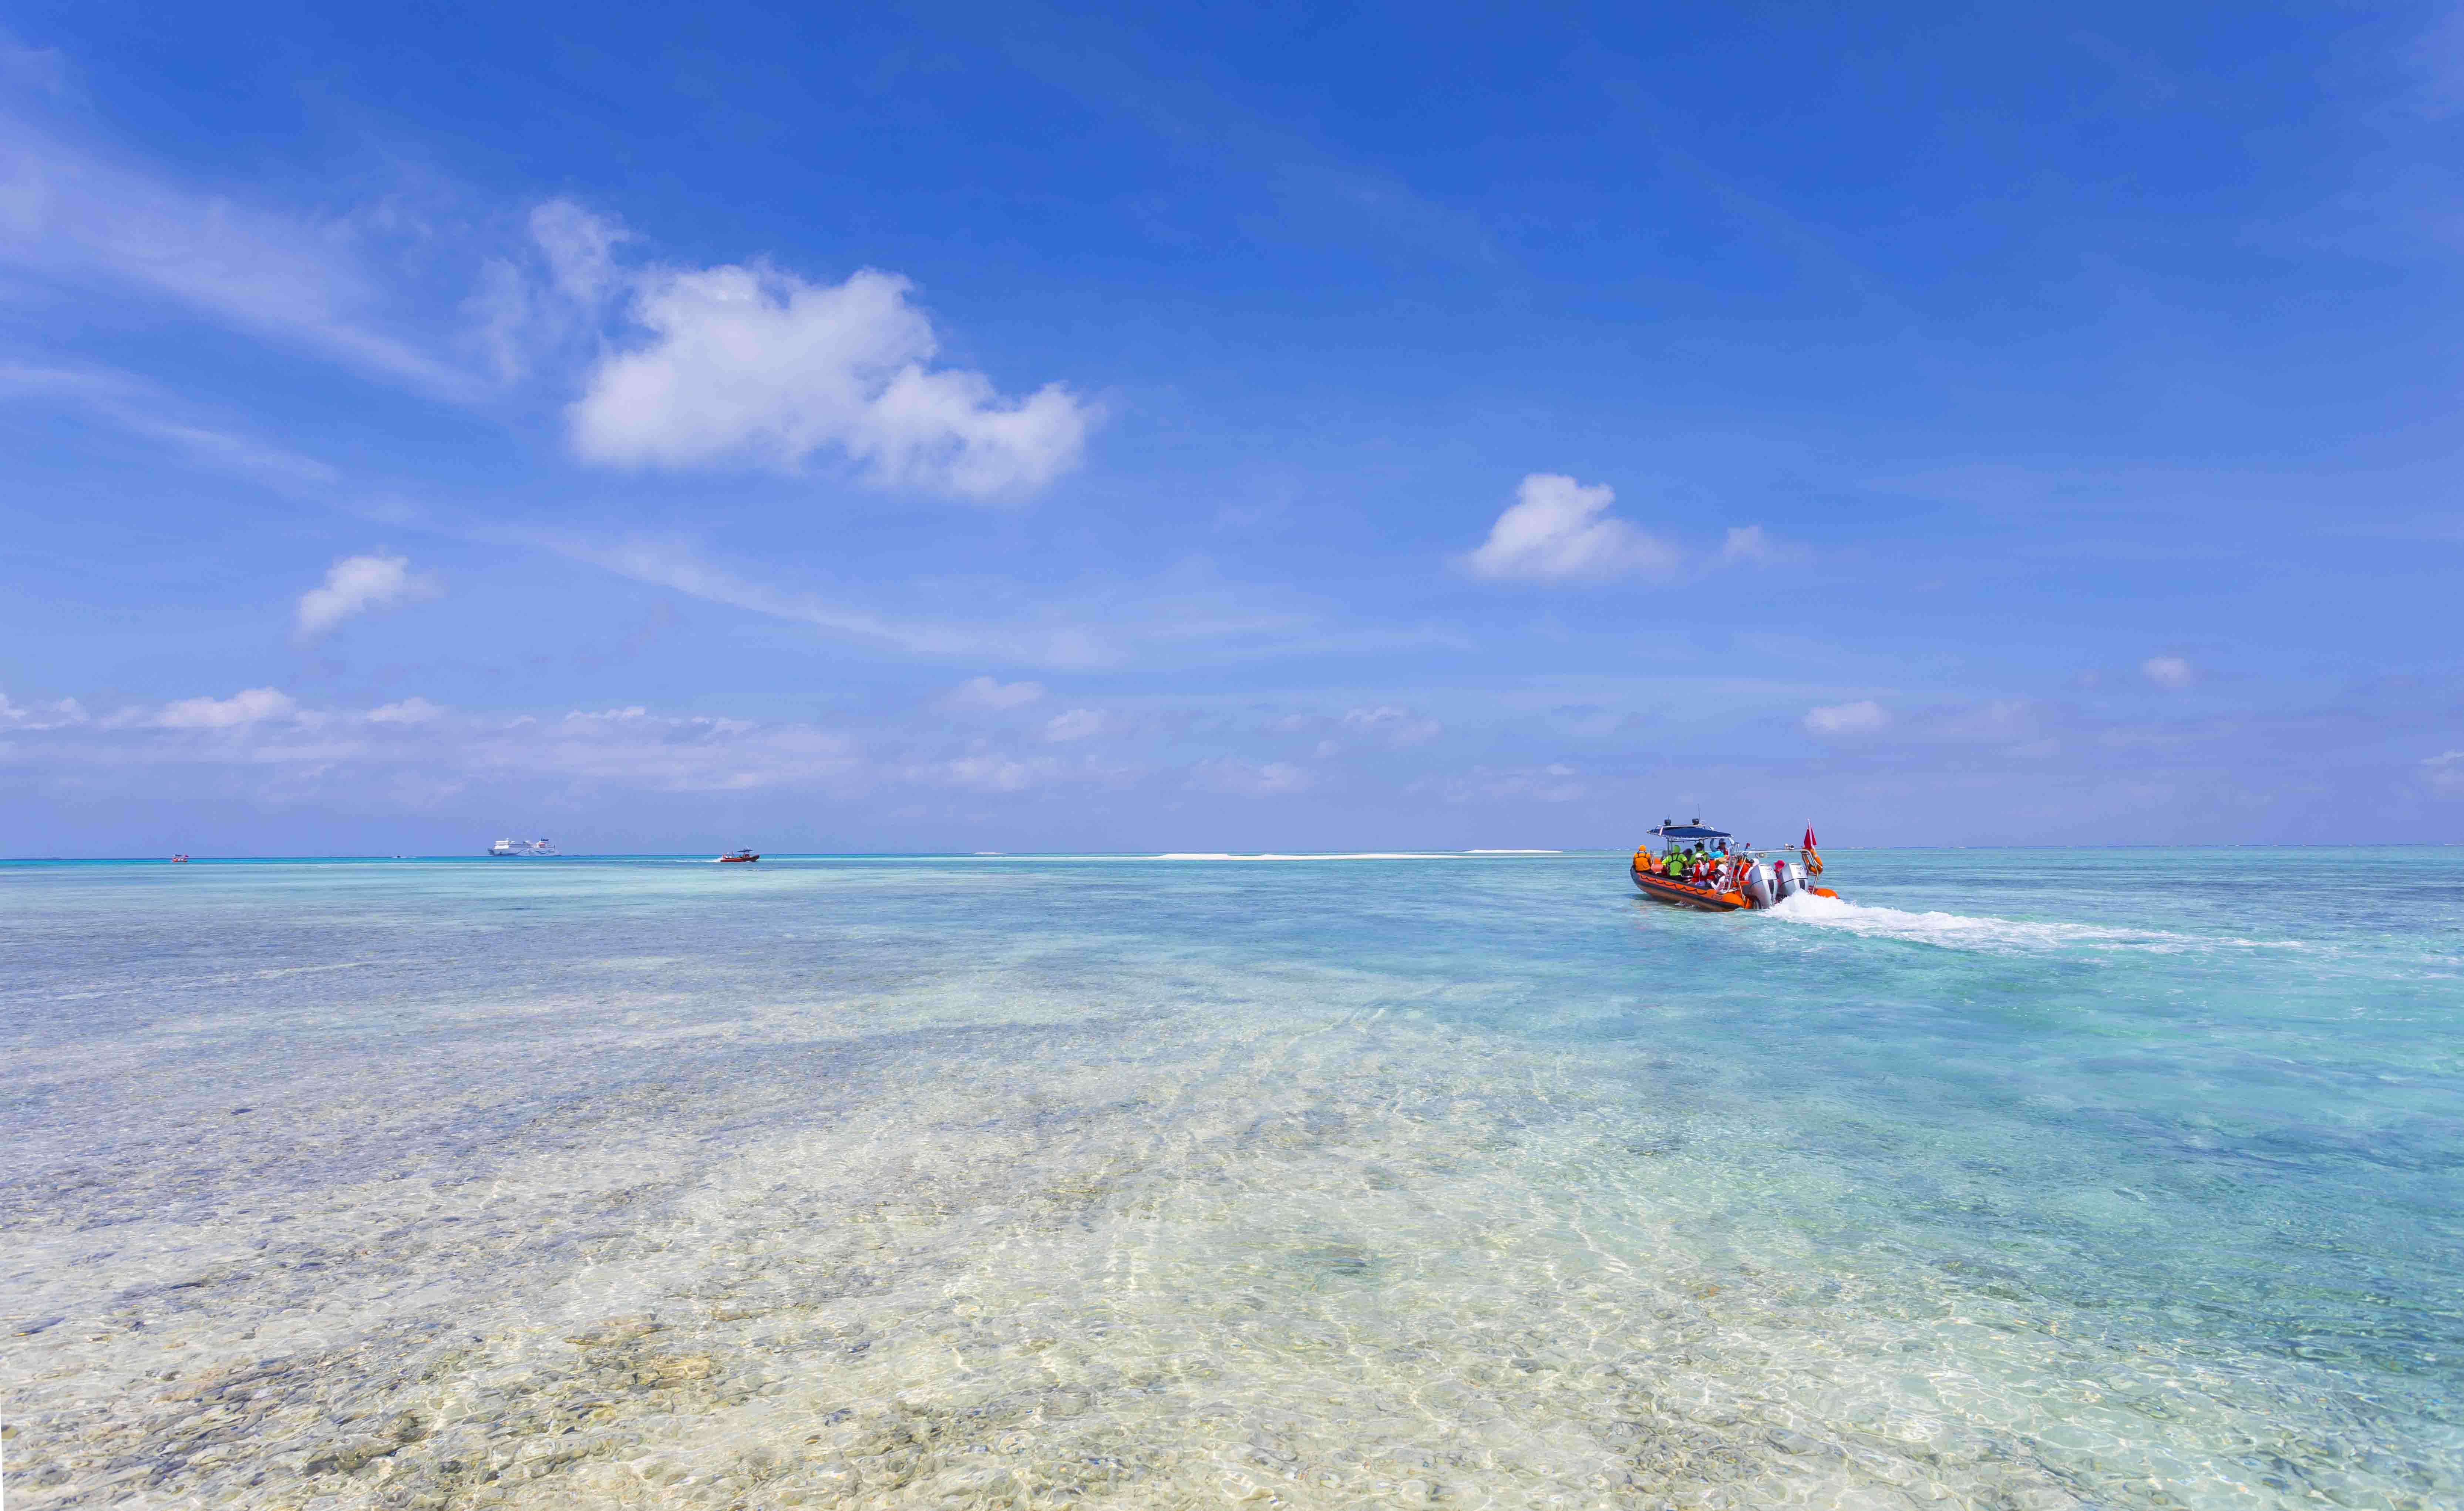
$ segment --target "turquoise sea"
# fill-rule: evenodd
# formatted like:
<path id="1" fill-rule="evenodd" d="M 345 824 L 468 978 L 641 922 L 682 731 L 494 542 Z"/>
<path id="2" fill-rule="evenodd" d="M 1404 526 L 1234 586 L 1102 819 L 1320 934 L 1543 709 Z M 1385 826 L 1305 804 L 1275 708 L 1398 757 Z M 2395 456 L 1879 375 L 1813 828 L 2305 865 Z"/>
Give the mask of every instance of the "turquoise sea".
<path id="1" fill-rule="evenodd" d="M 2456 1507 L 2464 1490 L 2464 852 L 2445 850 L 1836 851 L 1826 879 L 1848 900 L 1766 915 L 1682 914 L 1637 899 L 1617 855 L 1358 859 L 975 858 L 55 864 L 0 865 L 0 1038 L 9 1135 L 0 1150 L 0 1402 L 10 1506 L 783 1505 L 1658 1507 Z"/>

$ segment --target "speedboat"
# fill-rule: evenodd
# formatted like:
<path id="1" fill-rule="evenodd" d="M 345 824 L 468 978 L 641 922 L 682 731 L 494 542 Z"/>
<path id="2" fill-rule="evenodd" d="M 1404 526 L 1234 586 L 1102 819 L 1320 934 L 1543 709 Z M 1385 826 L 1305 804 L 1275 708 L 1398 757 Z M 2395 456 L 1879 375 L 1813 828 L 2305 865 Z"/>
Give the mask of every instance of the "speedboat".
<path id="1" fill-rule="evenodd" d="M 760 856 L 748 848 L 741 848 L 737 851 L 724 854 L 716 858 L 719 863 L 751 863 L 759 861 Z"/>
<path id="2" fill-rule="evenodd" d="M 1729 844 L 1731 834 L 1705 826 L 1699 820 L 1683 826 L 1668 821 L 1646 832 L 1662 843 L 1656 856 L 1648 843 L 1638 847 L 1630 863 L 1630 875 L 1637 888 L 1654 901 L 1703 910 L 1724 912 L 1770 908 L 1799 892 L 1836 899 L 1834 890 L 1812 884 L 1824 868 L 1810 827 L 1799 846 L 1762 851 Z M 1706 856 L 1708 875 L 1700 881 L 1667 876 L 1664 863 L 1670 853 L 1699 851 Z"/>

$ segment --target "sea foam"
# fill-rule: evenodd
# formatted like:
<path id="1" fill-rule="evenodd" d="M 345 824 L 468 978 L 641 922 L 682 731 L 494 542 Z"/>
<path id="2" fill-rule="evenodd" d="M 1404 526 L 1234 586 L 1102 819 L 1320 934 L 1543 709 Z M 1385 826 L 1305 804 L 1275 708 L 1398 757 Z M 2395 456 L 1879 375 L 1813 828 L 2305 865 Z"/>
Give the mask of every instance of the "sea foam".
<path id="1" fill-rule="evenodd" d="M 1951 949 L 1988 951 L 2085 949 L 2134 950 L 2167 953 L 2211 947 L 2299 949 L 2300 941 L 2268 941 L 2235 937 L 2210 937 L 2167 931 L 2066 922 L 2016 920 L 1931 910 L 1914 911 L 1800 892 L 1756 914 L 1763 917 Z"/>

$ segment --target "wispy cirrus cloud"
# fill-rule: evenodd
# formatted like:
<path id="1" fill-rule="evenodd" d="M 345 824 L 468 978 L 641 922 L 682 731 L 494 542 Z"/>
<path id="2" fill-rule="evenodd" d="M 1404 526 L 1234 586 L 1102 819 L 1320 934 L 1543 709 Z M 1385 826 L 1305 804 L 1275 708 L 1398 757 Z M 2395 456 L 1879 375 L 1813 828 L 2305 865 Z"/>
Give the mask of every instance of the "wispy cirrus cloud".
<path id="1" fill-rule="evenodd" d="M 326 488 L 341 480 L 340 471 L 325 463 L 211 424 L 186 412 L 189 406 L 143 379 L 105 368 L 0 361 L 0 399 L 72 406 L 139 437 L 175 449 L 206 468 L 240 475 L 293 493 Z"/>
<path id="2" fill-rule="evenodd" d="M 1164 653 L 1199 660 L 1252 660 L 1305 655 L 1357 655 L 1469 644 L 1459 632 L 1431 626 L 1348 626 L 1323 608 L 1286 590 L 1221 581 L 1198 565 L 1187 565 L 1145 581 L 1115 580 L 1037 587 L 1007 580 L 926 580 L 906 585 L 903 604 L 883 608 L 859 601 L 853 591 L 826 592 L 757 577 L 745 569 L 707 559 L 688 542 L 643 537 L 605 540 L 560 534 L 498 531 L 495 537 L 539 547 L 561 558 L 696 598 L 813 627 L 833 637 L 918 656 L 1067 669 L 1113 668 Z M 975 614 L 961 619 L 944 605 L 966 605 Z"/>
<path id="3" fill-rule="evenodd" d="M 469 399 L 476 390 L 473 375 L 405 332 L 402 281 L 368 222 L 273 206 L 188 183 L 93 143 L 24 108 L 0 99 L 0 267 L 56 288 L 111 288 L 160 299 L 242 329 L 313 350 L 439 396 Z"/>
<path id="4" fill-rule="evenodd" d="M 1033 680 L 1003 684 L 989 676 L 978 676 L 961 683 L 942 699 L 942 707 L 958 712 L 1007 712 L 1031 706 L 1042 699 L 1046 691 L 1044 685 Z"/>

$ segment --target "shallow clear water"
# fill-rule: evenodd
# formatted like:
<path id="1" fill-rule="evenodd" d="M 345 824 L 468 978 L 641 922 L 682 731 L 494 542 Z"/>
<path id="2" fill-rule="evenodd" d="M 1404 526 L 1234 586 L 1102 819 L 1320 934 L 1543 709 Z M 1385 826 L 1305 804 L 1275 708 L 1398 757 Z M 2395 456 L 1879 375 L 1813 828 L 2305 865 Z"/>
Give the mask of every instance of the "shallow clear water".
<path id="1" fill-rule="evenodd" d="M 0 1154 L 0 1400 L 11 1505 L 863 1504 L 2441 1506 L 2464 1503 L 2464 857 L 2452 852 L 1840 852 L 1827 877 L 1850 901 L 1765 915 L 1683 914 L 1637 900 L 1616 857 L 1277 861 L 1084 859 L 0 865 L 9 1144 Z"/>

